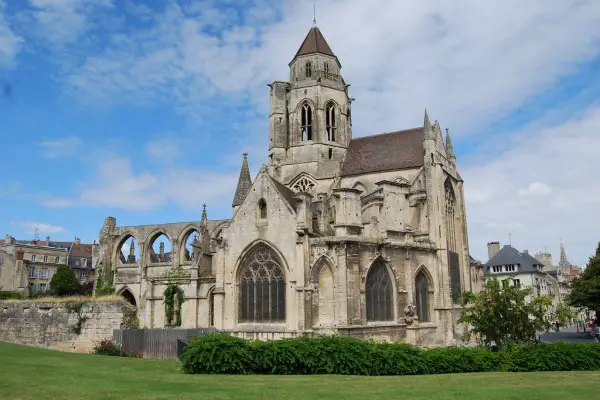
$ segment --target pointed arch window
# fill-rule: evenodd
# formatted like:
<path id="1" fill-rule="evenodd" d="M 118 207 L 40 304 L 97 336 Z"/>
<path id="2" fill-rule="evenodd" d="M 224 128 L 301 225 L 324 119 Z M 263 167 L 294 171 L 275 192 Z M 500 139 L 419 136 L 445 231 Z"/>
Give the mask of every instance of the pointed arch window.
<path id="1" fill-rule="evenodd" d="M 451 292 L 451 297 L 454 304 L 460 303 L 461 293 L 461 283 L 460 258 L 458 253 L 457 230 L 455 225 L 456 217 L 456 197 L 450 178 L 447 178 L 444 184 L 445 197 L 444 198 L 445 223 L 446 231 L 446 239 L 448 258 L 448 265 L 450 278 Z"/>
<path id="2" fill-rule="evenodd" d="M 259 218 L 262 219 L 266 219 L 267 217 L 267 205 L 265 200 L 261 198 L 258 204 Z"/>
<path id="3" fill-rule="evenodd" d="M 327 77 L 328 73 L 329 75 L 330 69 L 329 71 L 329 66 L 328 62 L 324 62 L 324 68 L 325 76 Z"/>
<path id="4" fill-rule="evenodd" d="M 259 322 L 264 323 L 285 322 L 285 280 L 282 263 L 272 249 L 264 245 L 259 245 L 245 257 L 240 275 L 240 322 Z"/>
<path id="5" fill-rule="evenodd" d="M 389 321 L 393 320 L 393 300 L 392 292 L 393 288 L 391 279 L 386 266 L 383 262 L 378 262 L 372 266 L 368 274 L 366 284 L 366 297 L 367 321 Z"/>
<path id="6" fill-rule="evenodd" d="M 305 103 L 301 108 L 301 140 L 304 141 L 308 140 L 312 140 L 312 109 L 308 103 Z"/>
<path id="7" fill-rule="evenodd" d="M 305 66 L 305 70 L 306 76 L 307 78 L 311 78 L 312 74 L 312 62 L 310 61 L 306 61 Z"/>
<path id="8" fill-rule="evenodd" d="M 415 280 L 416 296 L 416 306 L 417 310 L 418 320 L 422 322 L 426 322 L 430 321 L 429 304 L 429 283 L 427 278 L 424 272 L 420 271 L 417 275 Z"/>
<path id="9" fill-rule="evenodd" d="M 333 103 L 329 103 L 326 107 L 326 130 L 327 140 L 334 142 L 336 141 L 336 117 L 335 106 Z"/>

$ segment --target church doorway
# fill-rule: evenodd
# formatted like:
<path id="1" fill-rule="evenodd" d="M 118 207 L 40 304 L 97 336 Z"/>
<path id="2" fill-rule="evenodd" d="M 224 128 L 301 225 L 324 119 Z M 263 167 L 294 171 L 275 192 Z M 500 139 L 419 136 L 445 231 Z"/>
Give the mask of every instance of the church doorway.
<path id="1" fill-rule="evenodd" d="M 137 307 L 135 298 L 134 296 L 129 289 L 126 289 L 122 291 L 120 295 L 129 303 L 132 305 Z"/>

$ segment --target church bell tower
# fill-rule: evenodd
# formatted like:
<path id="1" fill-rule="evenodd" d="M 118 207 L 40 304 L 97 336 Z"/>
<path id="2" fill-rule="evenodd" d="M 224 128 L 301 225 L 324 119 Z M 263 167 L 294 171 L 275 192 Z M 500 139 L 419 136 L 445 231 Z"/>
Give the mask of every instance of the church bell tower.
<path id="1" fill-rule="evenodd" d="M 315 24 L 310 30 L 289 65 L 290 69 L 289 82 L 276 81 L 270 84 L 270 115 L 269 168 L 271 175 L 284 184 L 292 187 L 295 180 L 302 175 L 308 176 L 316 181 L 333 178 L 338 172 L 351 139 L 351 100 L 348 95 L 348 87 L 341 74 L 341 65 L 320 30 Z"/>

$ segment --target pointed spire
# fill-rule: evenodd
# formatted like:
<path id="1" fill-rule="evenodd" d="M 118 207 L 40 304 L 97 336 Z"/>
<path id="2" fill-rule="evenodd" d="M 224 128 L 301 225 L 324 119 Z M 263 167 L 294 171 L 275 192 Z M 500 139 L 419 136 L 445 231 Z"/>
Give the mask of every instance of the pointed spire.
<path id="1" fill-rule="evenodd" d="M 201 220 L 201 224 L 206 224 L 207 220 L 206 203 L 204 203 L 203 206 L 203 210 Z"/>
<path id="2" fill-rule="evenodd" d="M 247 159 L 248 153 L 244 153 L 243 156 L 244 157 L 242 166 L 236 190 L 233 201 L 233 207 L 241 205 L 245 199 L 251 187 L 252 183 Z"/>
<path id="3" fill-rule="evenodd" d="M 434 132 L 430 122 L 430 120 L 426 109 L 425 108 L 424 123 L 424 133 L 425 139 L 435 140 Z"/>
<path id="4" fill-rule="evenodd" d="M 559 265 L 562 266 L 568 266 L 568 262 L 564 245 L 562 238 L 560 240 L 560 258 Z"/>
<path id="5" fill-rule="evenodd" d="M 131 239 L 130 244 L 130 251 L 129 255 L 131 256 L 134 256 L 135 254 L 135 248 L 133 239 Z"/>
<path id="6" fill-rule="evenodd" d="M 446 157 L 450 160 L 456 160 L 456 158 L 451 140 L 449 133 L 449 129 L 447 127 L 446 132 Z"/>
<path id="7" fill-rule="evenodd" d="M 438 121 L 436 120 L 434 123 L 433 128 L 435 132 L 436 136 L 436 142 L 442 147 L 442 151 L 443 149 L 444 143 L 440 125 Z"/>
<path id="8" fill-rule="evenodd" d="M 332 57 L 336 57 L 320 30 L 315 24 L 309 31 L 296 54 L 295 53 L 294 59 L 300 56 L 318 53 L 324 54 Z"/>

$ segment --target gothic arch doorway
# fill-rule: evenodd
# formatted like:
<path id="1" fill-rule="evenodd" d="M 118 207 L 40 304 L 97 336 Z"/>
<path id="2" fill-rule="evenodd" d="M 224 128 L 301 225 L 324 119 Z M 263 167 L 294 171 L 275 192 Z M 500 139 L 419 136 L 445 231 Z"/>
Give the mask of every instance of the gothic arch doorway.
<path id="1" fill-rule="evenodd" d="M 125 288 L 120 294 L 127 302 L 136 307 L 137 307 L 135 297 L 128 288 Z"/>

